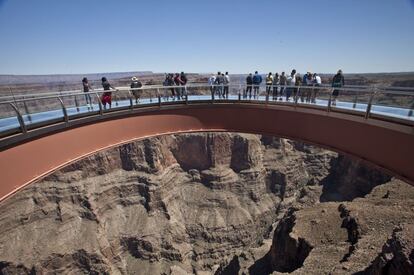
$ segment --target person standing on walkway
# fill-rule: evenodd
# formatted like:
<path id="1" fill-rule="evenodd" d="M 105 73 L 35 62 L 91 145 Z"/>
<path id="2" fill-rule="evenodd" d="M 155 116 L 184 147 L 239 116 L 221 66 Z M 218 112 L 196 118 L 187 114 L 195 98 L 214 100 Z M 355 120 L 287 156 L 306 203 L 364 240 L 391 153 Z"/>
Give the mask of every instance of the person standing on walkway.
<path id="1" fill-rule="evenodd" d="M 254 98 L 257 99 L 259 95 L 260 84 L 261 84 L 263 80 L 261 75 L 257 73 L 259 72 L 257 71 L 255 71 L 255 73 L 253 77 L 253 84 L 254 94 Z"/>
<path id="2" fill-rule="evenodd" d="M 266 97 L 269 98 L 273 83 L 273 76 L 271 72 L 270 71 L 266 78 Z"/>
<path id="3" fill-rule="evenodd" d="M 302 83 L 310 88 L 307 88 L 303 89 L 302 93 L 301 94 L 301 102 L 305 101 L 308 103 L 312 102 L 311 101 L 312 88 L 309 87 L 314 87 L 314 80 L 311 72 L 307 72 L 307 73 L 304 78 L 306 82 Z"/>
<path id="4" fill-rule="evenodd" d="M 247 94 L 249 94 L 249 98 L 250 100 L 252 96 L 252 92 L 253 78 L 252 73 L 248 73 L 250 74 L 246 77 L 246 88 L 245 93 L 243 97 L 246 98 L 247 98 Z"/>
<path id="5" fill-rule="evenodd" d="M 183 96 L 187 96 L 187 94 L 186 87 L 185 87 L 188 81 L 188 80 L 185 73 L 183 72 L 181 72 L 180 77 L 181 82 L 181 86 L 185 86 L 183 87 L 182 87 L 181 91 L 181 95 Z"/>
<path id="6" fill-rule="evenodd" d="M 277 100 L 278 90 L 278 86 L 280 82 L 279 74 L 277 73 L 275 73 L 273 80 L 273 91 L 272 98 L 273 100 Z"/>
<path id="7" fill-rule="evenodd" d="M 230 78 L 228 74 L 228 72 L 226 72 L 224 76 L 224 86 L 223 97 L 227 99 L 228 99 L 229 90 Z"/>
<path id="8" fill-rule="evenodd" d="M 130 85 L 130 88 L 135 89 L 130 91 L 132 92 L 133 96 L 134 95 L 136 105 L 138 103 L 140 98 L 141 90 L 135 90 L 137 89 L 142 87 L 142 83 L 139 81 L 138 81 L 137 77 L 132 77 L 132 81 Z"/>
<path id="9" fill-rule="evenodd" d="M 314 85 L 316 88 L 312 90 L 311 101 L 311 103 L 316 103 L 316 99 L 319 89 L 322 85 L 322 81 L 320 76 L 316 73 L 314 73 L 313 76 L 313 81 Z"/>
<path id="10" fill-rule="evenodd" d="M 286 101 L 289 101 L 291 95 L 294 90 L 294 88 L 296 81 L 296 71 L 297 70 L 293 69 L 290 75 L 287 79 L 287 86 L 288 86 L 286 90 Z"/>
<path id="11" fill-rule="evenodd" d="M 285 72 L 282 72 L 280 77 L 280 81 L 279 82 L 281 87 L 280 90 L 280 95 L 279 100 L 283 100 L 282 99 L 283 94 L 285 94 L 287 82 L 287 78 L 285 74 Z"/>
<path id="12" fill-rule="evenodd" d="M 208 83 L 210 87 L 211 94 L 214 98 L 215 91 L 215 87 L 214 84 L 215 86 L 216 76 L 213 74 L 209 77 L 208 82 Z"/>
<path id="13" fill-rule="evenodd" d="M 300 88 L 300 87 L 302 84 L 302 76 L 301 78 L 300 74 L 296 74 L 295 83 L 295 88 L 293 90 L 293 96 L 295 104 L 298 100 L 298 99 L 302 92 Z M 303 100 L 301 95 L 301 102 Z"/>
<path id="14" fill-rule="evenodd" d="M 105 92 L 103 94 L 101 100 L 104 107 L 106 110 L 106 104 L 110 105 L 109 106 L 109 108 L 111 108 L 112 98 L 112 94 L 111 89 L 114 90 L 116 90 L 108 81 L 106 77 L 102 77 L 101 82 L 102 80 L 102 86 Z"/>
<path id="15" fill-rule="evenodd" d="M 220 99 L 223 95 L 223 91 L 224 77 L 220 71 L 217 74 L 215 82 L 216 86 L 217 84 L 216 89 L 217 93 Z"/>
<path id="16" fill-rule="evenodd" d="M 174 75 L 172 73 L 168 73 L 170 74 L 167 74 L 166 78 L 163 84 L 165 85 L 163 86 L 168 86 L 171 92 L 171 96 L 174 101 L 175 97 L 175 89 L 173 88 L 174 84 Z"/>
<path id="17" fill-rule="evenodd" d="M 83 91 L 85 94 L 86 106 L 87 104 L 88 109 L 91 108 L 92 108 L 92 102 L 91 97 L 89 93 L 92 89 L 89 83 L 87 78 L 85 77 L 82 79 Z"/>
<path id="18" fill-rule="evenodd" d="M 344 78 L 343 73 L 342 75 L 342 70 L 338 70 L 337 74 L 333 77 L 332 83 L 332 87 L 335 88 L 340 88 L 344 86 L 345 85 Z M 336 98 L 337 98 L 339 94 L 339 90 L 338 89 L 334 89 L 332 93 L 332 105 L 336 106 Z"/>
<path id="19" fill-rule="evenodd" d="M 180 86 L 182 82 L 180 76 L 180 74 L 176 73 L 174 78 L 174 82 L 176 86 Z M 177 99 L 181 99 L 181 88 L 177 88 L 175 89 L 176 93 Z"/>

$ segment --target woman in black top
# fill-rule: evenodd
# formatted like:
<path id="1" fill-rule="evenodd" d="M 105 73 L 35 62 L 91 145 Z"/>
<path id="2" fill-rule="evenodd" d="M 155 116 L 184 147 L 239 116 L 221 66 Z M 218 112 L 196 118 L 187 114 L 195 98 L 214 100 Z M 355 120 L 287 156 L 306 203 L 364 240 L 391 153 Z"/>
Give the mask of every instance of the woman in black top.
<path id="1" fill-rule="evenodd" d="M 89 83 L 88 84 L 88 80 L 85 76 L 82 80 L 83 90 L 85 94 L 85 98 L 88 109 L 91 107 L 92 107 L 92 102 L 91 97 L 89 93 L 91 91 L 91 87 Z"/>

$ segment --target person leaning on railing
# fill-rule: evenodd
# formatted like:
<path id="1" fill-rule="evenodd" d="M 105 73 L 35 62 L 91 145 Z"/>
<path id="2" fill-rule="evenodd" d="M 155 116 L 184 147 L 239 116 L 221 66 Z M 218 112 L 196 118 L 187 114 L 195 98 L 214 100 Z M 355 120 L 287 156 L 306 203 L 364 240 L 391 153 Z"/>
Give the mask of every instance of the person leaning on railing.
<path id="1" fill-rule="evenodd" d="M 296 82 L 296 71 L 297 70 L 293 69 L 289 77 L 287 77 L 286 83 L 288 87 L 286 89 L 286 101 L 289 101 L 291 95 L 294 91 L 294 87 Z"/>
<path id="2" fill-rule="evenodd" d="M 142 83 L 136 78 L 138 77 L 132 77 L 132 81 L 130 85 L 130 88 L 134 89 L 143 87 L 142 86 Z M 132 90 L 132 94 L 134 95 L 136 105 L 139 101 L 141 92 L 143 92 L 140 90 Z"/>
<path id="3" fill-rule="evenodd" d="M 316 103 L 316 99 L 318 92 L 319 87 L 323 86 L 322 85 L 322 81 L 320 76 L 316 73 L 314 73 L 313 76 L 313 81 L 314 85 L 316 88 L 312 90 L 311 101 L 311 103 Z"/>
<path id="4" fill-rule="evenodd" d="M 273 76 L 271 72 L 270 71 L 266 78 L 266 96 L 269 97 L 270 95 L 271 90 L 273 83 Z"/>
<path id="5" fill-rule="evenodd" d="M 166 76 L 166 77 L 163 83 L 163 87 L 164 86 L 172 87 L 170 88 L 171 94 L 172 99 L 175 99 L 175 89 L 171 86 L 174 86 L 174 75 L 172 73 L 168 73 Z"/>
<path id="6" fill-rule="evenodd" d="M 344 77 L 342 73 L 342 70 L 338 70 L 337 74 L 333 77 L 332 82 L 332 87 L 335 88 L 340 88 L 344 86 Z M 332 93 L 332 105 L 336 105 L 336 98 L 337 98 L 339 94 L 339 90 L 338 89 L 334 89 Z"/>
<path id="7" fill-rule="evenodd" d="M 306 75 L 305 73 L 304 79 L 304 83 L 303 84 L 310 88 L 308 88 L 304 89 L 301 94 L 301 102 L 303 102 L 310 103 L 311 101 L 312 90 L 310 87 L 314 86 L 314 83 L 312 74 L 309 70 Z"/>
<path id="8" fill-rule="evenodd" d="M 217 85 L 216 87 L 216 91 L 220 99 L 223 95 L 224 98 L 223 85 L 225 80 L 224 79 L 224 75 L 219 71 L 216 77 L 215 84 Z"/>
<path id="9" fill-rule="evenodd" d="M 300 74 L 296 74 L 295 81 L 295 86 L 297 86 L 293 89 L 293 93 L 294 101 L 296 102 L 298 101 L 298 97 L 299 97 L 302 91 L 301 92 L 300 86 L 302 86 L 302 76 L 301 78 Z"/>
<path id="10" fill-rule="evenodd" d="M 245 93 L 243 97 L 246 98 L 247 98 L 247 94 L 249 94 L 249 98 L 253 97 L 252 96 L 252 92 L 253 78 L 252 73 L 248 73 L 250 74 L 246 77 L 246 88 Z"/>
<path id="11" fill-rule="evenodd" d="M 263 80 L 262 81 L 262 77 L 259 73 L 258 75 L 258 71 L 255 71 L 255 73 L 253 77 L 253 84 L 254 98 L 258 98 L 259 95 L 259 91 L 260 85 L 261 84 Z"/>
<path id="12" fill-rule="evenodd" d="M 85 94 L 86 106 L 87 104 L 88 109 L 91 108 L 92 108 L 92 102 L 91 97 L 89 93 L 92 89 L 89 83 L 87 78 L 85 76 L 82 80 L 83 90 Z"/>
<path id="13" fill-rule="evenodd" d="M 275 73 L 273 80 L 273 91 L 272 98 L 273 100 L 277 100 L 278 92 L 278 85 L 280 84 L 280 80 L 279 75 L 278 73 Z"/>
<path id="14" fill-rule="evenodd" d="M 214 97 L 215 89 L 214 85 L 215 85 L 216 76 L 213 74 L 209 77 L 208 81 L 208 85 L 210 85 L 210 89 L 212 97 Z"/>
<path id="15" fill-rule="evenodd" d="M 102 86 L 104 90 L 104 91 L 108 91 L 106 92 L 104 92 L 102 96 L 101 101 L 104 106 L 105 110 L 106 108 L 106 104 L 110 105 L 109 106 L 109 108 L 111 108 L 112 98 L 112 92 L 110 92 L 111 89 L 116 90 L 108 81 L 106 77 L 102 77 Z"/>
<path id="16" fill-rule="evenodd" d="M 176 73 L 174 79 L 173 79 L 176 86 L 178 86 L 182 85 L 183 82 L 182 81 L 180 77 L 180 74 Z M 176 88 L 175 91 L 176 91 L 177 99 L 181 99 L 181 88 Z"/>
<path id="17" fill-rule="evenodd" d="M 285 86 L 287 85 L 287 78 L 285 74 L 285 72 L 282 72 L 280 76 L 279 85 L 283 86 L 280 89 L 280 93 L 279 100 L 282 100 L 283 94 L 285 94 L 286 88 Z"/>
<path id="18" fill-rule="evenodd" d="M 229 90 L 230 78 L 228 74 L 228 72 L 226 72 L 224 76 L 224 84 L 223 97 L 228 98 Z"/>

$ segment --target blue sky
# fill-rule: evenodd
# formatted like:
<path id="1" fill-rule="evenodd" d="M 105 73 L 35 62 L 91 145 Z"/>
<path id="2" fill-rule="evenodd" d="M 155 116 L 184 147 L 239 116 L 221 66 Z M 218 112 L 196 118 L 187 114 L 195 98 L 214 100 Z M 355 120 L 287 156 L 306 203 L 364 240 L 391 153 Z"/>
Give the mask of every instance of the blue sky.
<path id="1" fill-rule="evenodd" d="M 116 1 L 102 0 L 0 0 L 0 74 L 37 74 L 110 72 L 151 70 L 157 72 L 185 71 L 190 72 L 209 72 L 224 70 L 234 73 L 242 73 L 258 70 L 262 72 L 289 70 L 295 67 L 298 71 L 333 72 L 340 68 L 347 72 L 381 72 L 414 71 L 414 0 L 314 0 L 310 1 L 244 0 L 178 0 L 172 1 L 160 0 L 136 1 L 120 0 Z"/>

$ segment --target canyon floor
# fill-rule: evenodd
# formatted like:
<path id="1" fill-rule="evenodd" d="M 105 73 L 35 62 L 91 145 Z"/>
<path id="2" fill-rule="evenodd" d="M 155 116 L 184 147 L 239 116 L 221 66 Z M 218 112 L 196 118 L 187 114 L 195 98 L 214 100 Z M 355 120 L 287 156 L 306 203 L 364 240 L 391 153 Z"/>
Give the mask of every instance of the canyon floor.
<path id="1" fill-rule="evenodd" d="M 232 133 L 199 133 L 164 136 L 138 141 L 100 152 L 70 165 L 25 188 L 0 204 L 0 274 L 255 274 L 414 274 L 414 188 L 359 161 L 326 150 L 290 140 L 255 135 Z"/>

